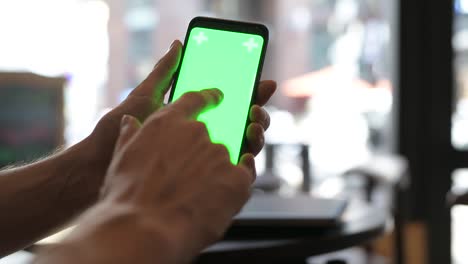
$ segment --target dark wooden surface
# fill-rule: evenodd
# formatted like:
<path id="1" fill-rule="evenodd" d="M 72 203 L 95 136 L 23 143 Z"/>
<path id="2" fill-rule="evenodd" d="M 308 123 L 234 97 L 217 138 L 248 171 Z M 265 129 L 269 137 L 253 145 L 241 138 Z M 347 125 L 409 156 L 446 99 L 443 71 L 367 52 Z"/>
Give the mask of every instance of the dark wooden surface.
<path id="1" fill-rule="evenodd" d="M 291 233 L 291 237 L 285 238 L 284 228 L 281 234 L 282 239 L 275 239 L 273 234 L 268 234 L 268 238 L 262 239 L 258 238 L 246 237 L 243 240 L 238 237 L 234 240 L 226 239 L 217 243 L 203 251 L 195 262 L 204 264 L 211 263 L 283 263 L 306 263 L 305 260 L 309 257 L 336 251 L 355 246 L 362 245 L 375 239 L 384 233 L 389 218 L 385 210 L 380 209 L 369 206 L 360 202 L 352 201 L 348 206 L 343 216 L 343 220 L 341 225 L 323 231 L 319 231 L 312 228 L 310 232 L 306 231 L 300 234 L 295 230 Z M 33 253 L 52 245 L 48 243 L 44 244 L 37 244 L 25 250 Z"/>
<path id="2" fill-rule="evenodd" d="M 342 224 L 341 225 L 322 232 L 306 232 L 302 235 L 297 234 L 297 232 L 293 232 L 293 237 L 285 239 L 283 234 L 281 239 L 272 239 L 272 234 L 269 234 L 267 239 L 243 240 L 228 240 L 222 241 L 206 249 L 197 259 L 196 263 L 304 263 L 307 257 L 318 255 L 339 250 L 350 247 L 364 244 L 380 236 L 385 230 L 387 219 L 387 214 L 384 210 L 380 210 L 361 203 L 352 202 L 347 209 L 344 215 Z"/>

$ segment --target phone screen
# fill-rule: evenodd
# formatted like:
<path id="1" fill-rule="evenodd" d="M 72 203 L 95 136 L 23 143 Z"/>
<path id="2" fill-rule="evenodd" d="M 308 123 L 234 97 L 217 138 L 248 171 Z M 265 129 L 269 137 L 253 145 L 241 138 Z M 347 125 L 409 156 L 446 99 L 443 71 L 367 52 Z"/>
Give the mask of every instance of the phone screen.
<path id="1" fill-rule="evenodd" d="M 257 77 L 260 72 L 262 62 L 264 39 L 262 35 L 238 32 L 226 30 L 200 27 L 194 27 L 189 30 L 185 45 L 185 51 L 181 63 L 177 79 L 174 86 L 172 101 L 176 100 L 186 92 L 202 90 L 208 88 L 219 88 L 224 94 L 224 100 L 215 108 L 205 111 L 198 116 L 197 120 L 205 123 L 212 143 L 222 143 L 227 147 L 232 164 L 237 164 L 240 155 L 251 102 Z"/>

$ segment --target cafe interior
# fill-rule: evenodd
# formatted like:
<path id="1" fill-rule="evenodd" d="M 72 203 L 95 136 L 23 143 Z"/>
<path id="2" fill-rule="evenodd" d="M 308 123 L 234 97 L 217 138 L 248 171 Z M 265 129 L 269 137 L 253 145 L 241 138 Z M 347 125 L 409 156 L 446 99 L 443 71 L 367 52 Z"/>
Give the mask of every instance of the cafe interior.
<path id="1" fill-rule="evenodd" d="M 468 168 L 468 0 L 437 1 L 433 0 L 72 0 L 1 0 L 0 5 L 0 167 L 30 163 L 49 155 L 58 149 L 73 146 L 90 134 L 100 118 L 124 100 L 135 87 L 146 77 L 174 39 L 183 41 L 191 18 L 201 16 L 261 23 L 269 29 L 269 39 L 261 79 L 277 81 L 277 90 L 265 107 L 271 117 L 271 124 L 265 135 L 265 146 L 256 158 L 257 177 L 252 186 L 251 199 L 269 204 L 270 217 L 237 225 L 235 220 L 222 239 L 200 253 L 194 263 L 380 263 L 413 264 L 468 263 Z M 0 259 L 0 264 L 28 264 L 39 251 L 61 241 L 80 221 L 24 249 Z M 297 212 L 296 218 L 287 220 Z"/>

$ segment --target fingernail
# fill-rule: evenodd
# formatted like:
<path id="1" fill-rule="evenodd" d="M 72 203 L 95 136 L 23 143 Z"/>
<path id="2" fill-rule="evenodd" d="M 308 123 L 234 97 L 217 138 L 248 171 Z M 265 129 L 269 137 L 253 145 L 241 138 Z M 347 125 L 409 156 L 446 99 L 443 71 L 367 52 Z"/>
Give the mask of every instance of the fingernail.
<path id="1" fill-rule="evenodd" d="M 172 49 L 175 45 L 177 41 L 175 39 L 171 44 L 168 49 L 165 53 L 167 54 L 171 49 L 172 51 Z"/>
<path id="2" fill-rule="evenodd" d="M 219 99 L 218 97 L 219 101 L 222 101 L 224 98 L 224 94 L 220 89 L 216 88 L 213 89 L 217 92 L 217 93 L 219 97 Z"/>
<path id="3" fill-rule="evenodd" d="M 164 54 L 163 56 L 164 56 L 171 51 L 173 47 L 174 47 L 177 41 L 178 40 L 174 40 L 171 44 L 170 46 Z M 153 66 L 153 70 L 156 69 L 156 68 L 160 62 L 162 60 L 160 60 Z"/>
<path id="4" fill-rule="evenodd" d="M 218 104 L 219 103 L 223 101 L 222 100 L 224 99 L 224 94 L 220 89 L 216 88 L 208 88 L 203 90 L 203 91 L 209 92 L 214 98 Z"/>

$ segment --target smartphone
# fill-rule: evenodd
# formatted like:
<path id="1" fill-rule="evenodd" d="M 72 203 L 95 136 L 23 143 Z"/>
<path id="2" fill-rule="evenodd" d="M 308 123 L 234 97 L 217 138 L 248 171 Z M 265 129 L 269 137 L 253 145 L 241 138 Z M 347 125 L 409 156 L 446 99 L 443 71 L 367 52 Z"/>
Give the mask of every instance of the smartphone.
<path id="1" fill-rule="evenodd" d="M 175 101 L 185 93 L 191 91 L 197 91 L 209 88 L 219 88 L 224 94 L 224 99 L 218 106 L 202 113 L 198 116 L 197 120 L 205 123 L 212 142 L 224 144 L 228 150 L 232 164 L 237 164 L 244 149 L 246 127 L 249 120 L 249 110 L 255 98 L 257 87 L 259 83 L 266 50 L 268 41 L 268 30 L 264 25 L 244 22 L 202 17 L 196 17 L 190 22 L 185 39 L 181 60 L 170 95 L 169 102 Z"/>

